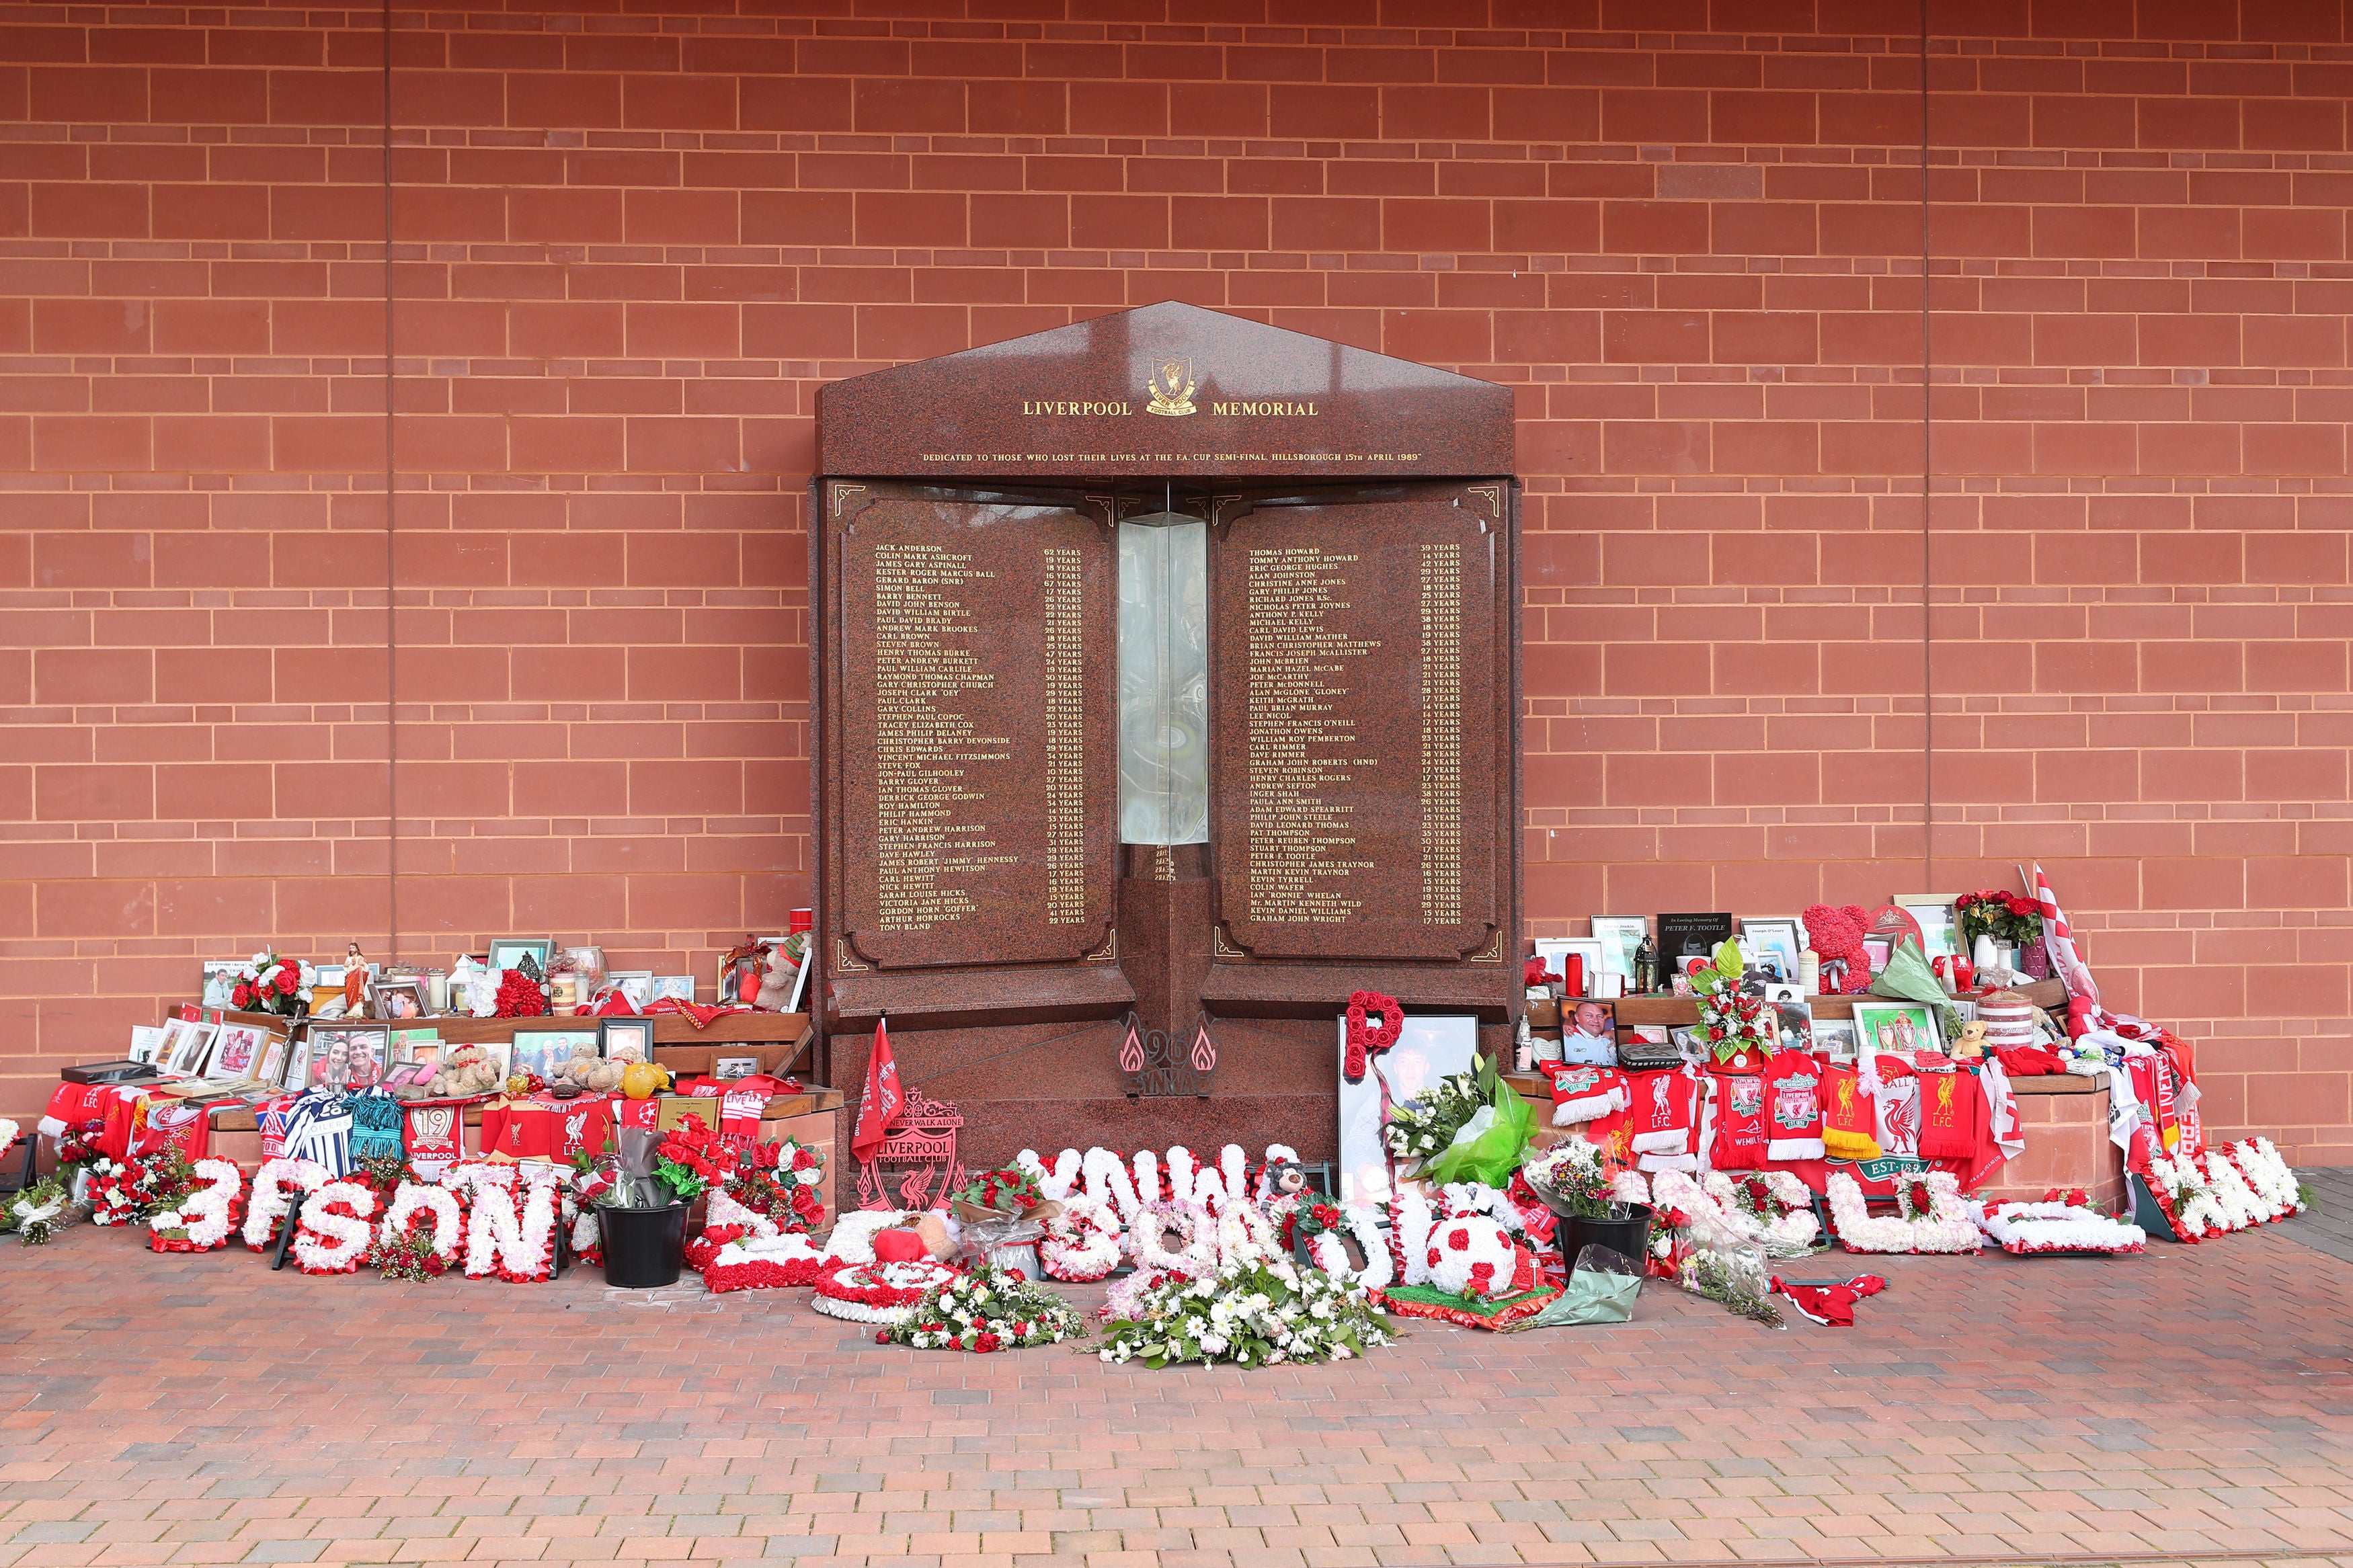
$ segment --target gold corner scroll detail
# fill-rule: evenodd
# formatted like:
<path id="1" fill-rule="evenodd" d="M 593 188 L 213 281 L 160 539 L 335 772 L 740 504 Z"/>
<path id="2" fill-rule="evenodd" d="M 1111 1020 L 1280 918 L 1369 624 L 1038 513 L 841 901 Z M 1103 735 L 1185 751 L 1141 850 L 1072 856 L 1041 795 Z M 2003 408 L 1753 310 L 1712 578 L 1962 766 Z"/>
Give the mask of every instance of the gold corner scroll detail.
<path id="1" fill-rule="evenodd" d="M 1467 493 L 1482 497 L 1487 500 L 1491 512 L 1496 521 L 1501 521 L 1503 510 L 1502 486 L 1466 486 Z"/>
<path id="2" fill-rule="evenodd" d="M 1249 954 L 1230 945 L 1225 922 L 1220 921 L 1213 925 L 1213 957 L 1248 960 Z"/>
<path id="3" fill-rule="evenodd" d="M 871 966 L 857 961 L 850 956 L 850 950 L 846 938 L 838 936 L 835 972 L 839 973 L 864 973 L 871 972 Z"/>
<path id="4" fill-rule="evenodd" d="M 863 485 L 845 484 L 834 484 L 830 489 L 833 500 L 833 514 L 839 520 L 847 502 L 856 495 L 863 492 L 869 488 Z"/>
<path id="5" fill-rule="evenodd" d="M 1500 928 L 1495 928 L 1493 939 L 1485 951 L 1467 958 L 1465 962 L 1482 963 L 1501 963 L 1503 960 L 1501 935 Z"/>
<path id="6" fill-rule="evenodd" d="M 1118 954 L 1118 929 L 1113 924 L 1110 929 L 1103 947 L 1085 955 L 1082 961 L 1090 963 L 1117 962 Z"/>

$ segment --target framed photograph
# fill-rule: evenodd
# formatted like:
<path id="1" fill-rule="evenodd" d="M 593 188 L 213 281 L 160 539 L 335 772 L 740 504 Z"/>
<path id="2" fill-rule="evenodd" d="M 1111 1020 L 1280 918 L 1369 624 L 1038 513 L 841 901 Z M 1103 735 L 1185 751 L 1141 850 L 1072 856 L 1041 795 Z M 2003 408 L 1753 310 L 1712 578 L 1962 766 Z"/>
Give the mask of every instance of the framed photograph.
<path id="1" fill-rule="evenodd" d="M 497 939 L 491 945 L 488 956 L 490 966 L 500 971 L 521 968 L 523 956 L 530 956 L 541 974 L 544 976 L 554 948 L 552 939 L 527 939 L 516 937 Z"/>
<path id="2" fill-rule="evenodd" d="M 1893 944 L 1888 938 L 1866 935 L 1862 942 L 1869 970 L 1874 976 L 1883 971 L 1892 955 Z"/>
<path id="3" fill-rule="evenodd" d="M 308 1079 L 311 1086 L 366 1087 L 380 1081 L 388 1065 L 390 1027 L 383 1023 L 349 1023 L 338 1021 L 313 1026 L 309 1032 L 311 1053 Z"/>
<path id="4" fill-rule="evenodd" d="M 371 977 L 368 985 L 370 1010 L 376 1019 L 398 1023 L 417 1020 L 427 1016 L 429 1010 L 429 1001 L 425 993 L 425 983 L 417 977 L 402 978 Z"/>
<path id="5" fill-rule="evenodd" d="M 653 977 L 651 971 L 615 971 L 608 972 L 607 982 L 619 988 L 640 1011 L 653 999 Z"/>
<path id="6" fill-rule="evenodd" d="M 227 1008 L 235 974 L 244 967 L 244 961 L 237 959 L 204 960 L 201 968 L 202 979 L 201 991 L 202 1005 L 210 1008 Z"/>
<path id="7" fill-rule="evenodd" d="M 690 1002 L 695 999 L 695 978 L 691 974 L 653 976 L 649 991 L 649 1000 L 659 1000 L 666 997 Z"/>
<path id="8" fill-rule="evenodd" d="M 801 1011 L 810 972 L 813 966 L 808 961 L 809 954 L 806 950 L 797 966 L 793 983 L 785 1010 L 788 1013 L 797 1013 Z"/>
<path id="9" fill-rule="evenodd" d="M 1593 938 L 1601 944 L 1601 973 L 1631 979 L 1633 973 L 1634 953 L 1648 932 L 1647 916 L 1594 915 L 1591 921 Z"/>
<path id="10" fill-rule="evenodd" d="M 1799 955 L 1804 945 L 1804 934 L 1797 917 L 1757 917 L 1741 919 L 1742 948 L 1752 966 L 1764 973 L 1768 982 L 1796 984 L 1799 977 Z"/>
<path id="11" fill-rule="evenodd" d="M 1859 1054 L 1857 1032 L 1852 1020 L 1820 1017 L 1810 1020 L 1814 1049 L 1824 1052 L 1835 1062 L 1853 1062 Z"/>
<path id="12" fill-rule="evenodd" d="M 1535 954 L 1546 961 L 1547 971 L 1551 975 L 1566 979 L 1568 971 L 1563 960 L 1572 953 L 1582 959 L 1582 984 L 1565 991 L 1565 996 L 1588 996 L 1596 994 L 1595 982 L 1603 971 L 1603 943 L 1597 938 L 1539 938 L 1535 942 Z"/>
<path id="13" fill-rule="evenodd" d="M 654 1019 L 642 1017 L 606 1017 L 599 1021 L 598 1035 L 599 1055 L 607 1060 L 652 1062 L 655 1039 Z"/>
<path id="14" fill-rule="evenodd" d="M 206 1078 L 238 1082 L 256 1076 L 267 1051 L 270 1031 L 262 1026 L 229 1022 L 221 1026 L 215 1038 L 214 1050 L 206 1068 Z"/>
<path id="15" fill-rule="evenodd" d="M 429 1040 L 413 1040 L 396 1045 L 396 1061 L 423 1066 L 438 1071 L 446 1045 L 437 1038 Z"/>
<path id="16" fill-rule="evenodd" d="M 1857 1002 L 1853 1005 L 1853 1021 L 1859 1046 L 1862 1050 L 1903 1054 L 1918 1051 L 1941 1052 L 1945 1049 L 1935 1007 L 1919 1002 Z"/>
<path id="17" fill-rule="evenodd" d="M 437 1070 L 434 1066 L 415 1062 L 395 1062 L 386 1071 L 381 1086 L 387 1089 L 403 1088 L 426 1088 Z"/>
<path id="18" fill-rule="evenodd" d="M 1342 1202 L 1384 1203 L 1390 1194 L 1383 1132 L 1384 1081 L 1390 1106 L 1406 1105 L 1448 1076 L 1474 1068 L 1477 1058 L 1477 1024 L 1475 1015 L 1406 1016 L 1397 1044 L 1377 1057 L 1360 1082 L 1349 1085 L 1339 1068 L 1345 1059 L 1346 1021 L 1339 1016 L 1335 1063 L 1338 1090 L 1340 1185 Z"/>
<path id="19" fill-rule="evenodd" d="M 748 1057 L 724 1057 L 713 1058 L 712 1077 L 721 1080 L 740 1079 L 756 1075 L 760 1069 L 760 1060 L 757 1056 Z"/>
<path id="20" fill-rule="evenodd" d="M 248 1076 L 255 1082 L 274 1086 L 282 1084 L 290 1048 L 289 1035 L 272 1032 L 269 1035 L 259 1067 Z"/>
<path id="21" fill-rule="evenodd" d="M 1562 1033 L 1559 1059 L 1570 1065 L 1615 1067 L 1618 1060 L 1616 1047 L 1617 1034 L 1612 1003 L 1595 999 L 1564 1000 L 1562 1004 Z M 1539 1039 L 1537 1048 L 1540 1056 L 1551 1042 Z"/>
<path id="22" fill-rule="evenodd" d="M 556 1070 L 574 1058 L 577 1047 L 585 1045 L 592 1056 L 597 1054 L 600 1032 L 595 1028 L 544 1030 L 517 1030 L 512 1043 L 511 1071 L 533 1073 L 544 1079 L 552 1078 Z"/>
<path id="23" fill-rule="evenodd" d="M 289 1042 L 280 1074 L 271 1080 L 287 1090 L 299 1092 L 310 1086 L 310 1068 L 311 1058 L 311 1030 L 307 1027 L 298 1032 Z"/>
<path id="24" fill-rule="evenodd" d="M 1780 1049 L 1810 1052 L 1816 1047 L 1811 1005 L 1801 997 L 1768 997 L 1768 1005 L 1772 1006 L 1778 1021 L 1779 1044 Z"/>
<path id="25" fill-rule="evenodd" d="M 131 1031 L 131 1043 L 126 1054 L 126 1060 L 151 1065 L 156 1065 L 167 1026 L 132 1026 Z"/>
<path id="26" fill-rule="evenodd" d="M 165 1065 L 165 1070 L 183 1076 L 199 1076 L 203 1071 L 219 1026 L 208 1023 L 182 1020 L 177 1035 L 168 1041 L 172 1054 Z"/>
<path id="27" fill-rule="evenodd" d="M 1929 958 L 1960 956 L 1961 951 L 1953 895 L 1938 894 L 1897 895 L 1892 902 L 1913 917 L 1920 927 L 1924 953 Z"/>

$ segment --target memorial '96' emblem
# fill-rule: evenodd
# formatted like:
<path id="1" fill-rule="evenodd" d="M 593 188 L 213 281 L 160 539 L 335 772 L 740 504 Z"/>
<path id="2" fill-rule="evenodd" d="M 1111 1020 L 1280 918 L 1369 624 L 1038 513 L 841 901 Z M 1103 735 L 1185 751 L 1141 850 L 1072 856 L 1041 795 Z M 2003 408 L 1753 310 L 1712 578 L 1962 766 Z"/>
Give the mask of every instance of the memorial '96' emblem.
<path id="1" fill-rule="evenodd" d="M 1188 359 L 1178 357 L 1161 357 L 1155 362 L 1147 384 L 1151 395 L 1147 413 L 1166 416 L 1190 416 L 1198 411 L 1190 396 L 1198 385 Z"/>

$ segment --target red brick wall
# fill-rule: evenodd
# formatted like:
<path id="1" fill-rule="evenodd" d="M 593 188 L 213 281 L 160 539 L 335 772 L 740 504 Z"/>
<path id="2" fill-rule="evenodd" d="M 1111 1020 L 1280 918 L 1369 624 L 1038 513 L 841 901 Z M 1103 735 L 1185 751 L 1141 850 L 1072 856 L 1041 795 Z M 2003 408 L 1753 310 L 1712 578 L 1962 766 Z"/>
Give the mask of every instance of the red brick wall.
<path id="1" fill-rule="evenodd" d="M 2343 6 L 2282 0 L 1939 0 L 1932 22 L 1934 868 L 1924 866 L 1919 107 L 1912 6 L 1860 0 L 1255 0 L 1070 6 L 1133 20 L 961 21 L 915 1 L 850 22 L 706 10 L 403 12 L 395 53 L 398 927 L 403 952 L 444 955 L 500 931 L 554 931 L 667 969 L 807 901 L 801 506 L 814 388 L 828 378 L 1174 296 L 1510 383 L 1520 390 L 1527 503 L 1530 917 L 1568 931 L 1589 911 L 1714 906 L 1750 912 L 1996 881 L 2037 855 L 2076 911 L 2110 996 L 2201 1041 L 2211 1122 L 2276 1131 L 2314 1158 L 2353 1158 L 2348 993 L 2346 366 L 2348 37 Z M 0 552 L 4 868 L 0 1106 L 29 1107 L 57 1060 L 111 1052 L 211 954 L 387 942 L 384 294 L 377 15 L 10 6 L 0 27 Z"/>

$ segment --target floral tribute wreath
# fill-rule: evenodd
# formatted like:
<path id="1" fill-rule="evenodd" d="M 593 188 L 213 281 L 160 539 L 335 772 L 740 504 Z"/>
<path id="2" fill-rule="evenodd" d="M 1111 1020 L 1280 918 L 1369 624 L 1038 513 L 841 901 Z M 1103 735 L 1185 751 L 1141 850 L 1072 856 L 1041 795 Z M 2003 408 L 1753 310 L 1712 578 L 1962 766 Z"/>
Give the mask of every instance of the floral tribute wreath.
<path id="1" fill-rule="evenodd" d="M 132 1190 L 134 1173 L 129 1162 L 102 1155 L 86 1166 L 88 1177 L 86 1192 L 92 1207 L 90 1222 L 104 1227 L 129 1224 L 139 1216 L 140 1205 Z"/>
<path id="2" fill-rule="evenodd" d="M 1068 1282 L 1090 1282 L 1106 1278 L 1117 1265 L 1122 1254 L 1122 1230 L 1118 1216 L 1109 1205 L 1080 1194 L 1064 1200 L 1060 1211 L 1043 1223 L 1044 1234 L 1039 1244 L 1040 1267 L 1050 1278 Z"/>
<path id="3" fill-rule="evenodd" d="M 1111 1315 L 1100 1360 L 1116 1364 L 1137 1359 L 1153 1368 L 1190 1362 L 1250 1365 L 1345 1360 L 1390 1342 L 1389 1324 L 1379 1310 L 1380 1295 L 1318 1270 L 1299 1268 L 1285 1258 L 1232 1263 L 1209 1277 L 1196 1280 L 1166 1274 Z"/>
<path id="4" fill-rule="evenodd" d="M 876 1342 L 986 1353 L 1000 1350 L 1058 1342 L 1087 1333 L 1083 1315 L 1059 1297 L 1016 1274 L 983 1266 L 971 1274 L 948 1279 L 919 1300 L 905 1317 L 877 1331 Z"/>
<path id="5" fill-rule="evenodd" d="M 1800 1179 L 1788 1171 L 1774 1170 L 1735 1174 L 1713 1171 L 1697 1179 L 1682 1171 L 1658 1172 L 1651 1182 L 1657 1206 L 1681 1214 L 1678 1228 L 1688 1229 L 1691 1243 L 1706 1247 L 1749 1243 L 1763 1244 L 1769 1257 L 1800 1257 L 1812 1249 L 1821 1228 L 1812 1207 L 1812 1194 Z"/>
<path id="6" fill-rule="evenodd" d="M 512 1283 L 537 1283 L 552 1278 L 562 1173 L 554 1165 L 465 1162 L 445 1168 L 439 1179 L 443 1186 L 470 1195 L 470 1208 L 464 1272 L 469 1279 L 495 1276 Z"/>
<path id="7" fill-rule="evenodd" d="M 2295 1176 L 2268 1139 L 2255 1139 L 2200 1153 L 2151 1154 L 2141 1175 L 2177 1240 L 2192 1244 L 2300 1213 L 2306 1206 Z"/>
<path id="8" fill-rule="evenodd" d="M 1380 1232 L 1375 1210 L 1360 1205 L 1344 1205 L 1318 1196 L 1302 1200 L 1295 1197 L 1281 1201 L 1272 1212 L 1282 1242 L 1295 1251 L 1303 1246 L 1315 1268 L 1374 1289 L 1385 1287 L 1395 1279 L 1394 1262 L 1388 1239 Z M 1361 1270 L 1350 1258 L 1343 1237 L 1354 1237 L 1366 1260 Z"/>
<path id="9" fill-rule="evenodd" d="M 247 1184 L 240 1167 L 230 1160 L 207 1159 L 195 1162 L 193 1168 L 199 1184 L 173 1205 L 150 1215 L 150 1249 L 156 1252 L 205 1252 L 225 1247 L 243 1215 Z"/>
<path id="10" fill-rule="evenodd" d="M 466 1210 L 459 1193 L 439 1185 L 404 1182 L 393 1193 L 367 1259 L 389 1277 L 414 1279 L 435 1278 L 460 1263 L 466 1239 Z M 418 1233 L 415 1222 L 429 1216 L 430 1229 Z"/>
<path id="11" fill-rule="evenodd" d="M 715 1294 L 752 1289 L 775 1289 L 815 1284 L 826 1259 L 805 1235 L 796 1233 L 768 1237 L 750 1237 L 730 1240 L 718 1246 L 700 1270 L 708 1288 Z"/>
<path id="12" fill-rule="evenodd" d="M 263 1162 L 253 1177 L 241 1236 L 249 1251 L 267 1251 L 277 1239 L 280 1223 L 290 1214 L 294 1193 L 311 1194 L 329 1179 L 325 1167 L 314 1161 L 280 1157 Z"/>
<path id="13" fill-rule="evenodd" d="M 306 1274 L 329 1275 L 356 1272 L 375 1233 L 372 1221 L 380 1206 L 376 1192 L 365 1183 L 339 1179 L 322 1183 L 305 1198 L 299 1214 L 291 1251 L 300 1269 Z"/>
<path id="14" fill-rule="evenodd" d="M 1947 1171 L 1902 1179 L 1897 1184 L 1898 1215 L 1876 1217 L 1869 1215 L 1859 1184 L 1851 1173 L 1841 1171 L 1830 1175 L 1827 1195 L 1837 1236 L 1847 1251 L 1863 1253 L 1973 1253 L 1983 1245 L 1978 1229 L 1959 1195 L 1957 1177 Z"/>
<path id="15" fill-rule="evenodd" d="M 1346 1011 L 1345 1054 L 1344 1074 L 1351 1085 L 1363 1081 L 1370 1058 L 1393 1047 L 1401 1036 L 1403 1018 L 1400 1005 L 1395 998 L 1380 993 L 1360 990 L 1352 993 Z"/>
<path id="16" fill-rule="evenodd" d="M 1444 1194 L 1444 1207 L 1455 1212 L 1434 1214 L 1417 1192 L 1400 1195 L 1392 1205 L 1393 1229 L 1403 1256 L 1402 1281 L 1369 1292 L 1376 1304 L 1399 1316 L 1436 1319 L 1472 1328 L 1500 1329 L 1542 1310 L 1563 1292 L 1549 1283 L 1531 1250 L 1516 1240 L 1503 1218 L 1467 1211 L 1471 1197 L 1451 1190 Z"/>
<path id="17" fill-rule="evenodd" d="M 926 1260 L 899 1262 L 872 1262 L 836 1267 L 818 1273 L 811 1304 L 819 1313 L 856 1322 L 892 1326 L 906 1320 L 923 1299 L 956 1276 L 956 1270 L 945 1265 Z"/>
<path id="18" fill-rule="evenodd" d="M 2145 1252 L 2146 1236 L 2141 1227 L 2105 1215 L 2088 1206 L 2082 1188 L 2064 1194 L 2052 1188 L 2040 1203 L 2011 1202 L 1991 1205 L 1971 1205 L 1970 1214 L 1983 1234 L 2010 1255 L 2094 1253 L 2109 1256 Z"/>

